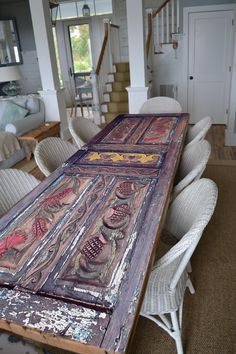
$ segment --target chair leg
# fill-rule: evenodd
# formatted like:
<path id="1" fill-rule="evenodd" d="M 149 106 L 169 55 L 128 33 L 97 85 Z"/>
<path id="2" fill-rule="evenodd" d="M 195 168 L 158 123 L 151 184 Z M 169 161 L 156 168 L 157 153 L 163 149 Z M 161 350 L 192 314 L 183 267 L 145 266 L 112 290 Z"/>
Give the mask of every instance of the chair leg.
<path id="1" fill-rule="evenodd" d="M 188 278 L 186 285 L 186 287 L 188 287 L 191 294 L 195 294 L 195 289 L 190 278 Z"/>
<path id="2" fill-rule="evenodd" d="M 181 337 L 181 332 L 178 321 L 177 317 L 177 313 L 176 312 L 172 312 L 170 313 L 173 326 L 173 337 L 176 343 L 176 347 L 177 351 L 178 354 L 184 354 L 183 351 L 183 349 Z"/>
<path id="3" fill-rule="evenodd" d="M 74 109 L 74 105 L 72 105 L 70 115 L 70 117 L 72 117 Z"/>

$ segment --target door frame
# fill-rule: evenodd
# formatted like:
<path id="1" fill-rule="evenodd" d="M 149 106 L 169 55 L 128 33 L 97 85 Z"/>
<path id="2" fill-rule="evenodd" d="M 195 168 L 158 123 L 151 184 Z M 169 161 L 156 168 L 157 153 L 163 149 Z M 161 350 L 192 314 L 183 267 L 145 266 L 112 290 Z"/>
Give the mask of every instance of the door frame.
<path id="1" fill-rule="evenodd" d="M 234 11 L 235 14 L 236 6 L 234 2 L 229 4 L 215 5 L 207 5 L 199 6 L 185 7 L 183 10 L 183 34 L 184 32 L 183 41 L 183 71 L 182 92 L 183 94 L 181 102 L 182 102 L 184 110 L 187 111 L 188 105 L 188 74 L 189 68 L 188 69 L 189 36 L 189 16 L 191 13 L 204 12 L 227 11 Z M 229 71 L 227 86 L 229 90 L 228 97 L 228 108 L 227 121 L 229 118 L 230 93 L 230 88 L 232 77 L 232 69 L 230 73 Z M 232 44 L 230 56 L 230 65 L 233 69 L 233 61 L 234 45 L 233 35 L 231 40 Z"/>

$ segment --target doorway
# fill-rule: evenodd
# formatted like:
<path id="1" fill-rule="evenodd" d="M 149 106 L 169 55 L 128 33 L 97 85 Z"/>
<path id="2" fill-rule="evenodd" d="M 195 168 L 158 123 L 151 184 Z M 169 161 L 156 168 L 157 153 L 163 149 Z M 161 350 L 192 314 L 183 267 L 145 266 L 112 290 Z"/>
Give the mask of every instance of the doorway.
<path id="1" fill-rule="evenodd" d="M 88 81 L 93 67 L 92 58 L 91 43 L 90 26 L 89 22 L 85 22 L 80 20 L 66 21 L 65 20 L 64 25 L 68 29 L 64 32 L 67 34 L 66 39 L 66 44 L 67 48 L 69 69 L 70 81 L 70 86 L 73 91 L 79 86 L 83 84 Z"/>
<path id="2" fill-rule="evenodd" d="M 217 6 L 209 6 L 195 7 L 184 9 L 184 32 L 186 35 L 185 41 L 186 49 L 185 61 L 187 84 L 186 83 L 187 94 L 187 110 L 190 114 L 190 123 L 195 123 L 205 116 L 210 115 L 212 116 L 214 124 L 226 124 L 228 118 L 229 100 L 231 77 L 234 22 L 234 9 L 228 5 L 219 5 Z"/>

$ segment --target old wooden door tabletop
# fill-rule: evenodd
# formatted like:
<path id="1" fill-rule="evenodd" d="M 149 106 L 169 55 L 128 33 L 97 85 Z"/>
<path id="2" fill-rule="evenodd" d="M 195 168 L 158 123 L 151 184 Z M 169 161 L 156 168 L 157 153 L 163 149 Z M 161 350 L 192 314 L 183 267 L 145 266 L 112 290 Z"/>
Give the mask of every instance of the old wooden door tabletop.
<path id="1" fill-rule="evenodd" d="M 168 203 L 186 131 L 188 114 L 177 115 L 120 115 L 94 138 L 90 143 L 80 150 L 5 215 L 0 222 L 0 328 L 61 348 L 81 353 L 125 353 L 136 322 L 155 252 Z"/>

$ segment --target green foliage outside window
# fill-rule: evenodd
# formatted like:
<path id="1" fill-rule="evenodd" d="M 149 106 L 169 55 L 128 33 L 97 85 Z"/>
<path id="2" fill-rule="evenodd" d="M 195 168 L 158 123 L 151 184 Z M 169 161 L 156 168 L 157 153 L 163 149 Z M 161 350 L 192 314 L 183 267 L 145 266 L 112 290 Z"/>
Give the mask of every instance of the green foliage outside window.
<path id="1" fill-rule="evenodd" d="M 74 68 L 73 68 L 75 73 L 80 72 L 88 72 L 92 70 L 91 55 L 90 40 L 89 29 L 89 25 L 85 24 L 84 25 L 80 25 L 72 26 L 69 27 L 70 34 L 71 46 L 73 61 Z"/>

